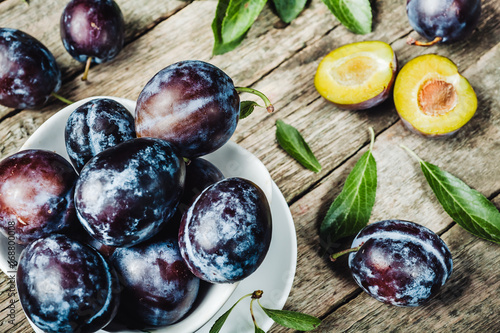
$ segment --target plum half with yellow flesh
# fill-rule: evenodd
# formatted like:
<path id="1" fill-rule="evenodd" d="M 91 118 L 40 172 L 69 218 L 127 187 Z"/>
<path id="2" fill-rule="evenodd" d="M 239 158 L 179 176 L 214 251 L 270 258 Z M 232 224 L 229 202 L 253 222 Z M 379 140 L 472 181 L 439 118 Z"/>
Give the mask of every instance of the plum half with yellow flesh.
<path id="1" fill-rule="evenodd" d="M 379 41 L 365 41 L 345 45 L 330 52 L 319 64 L 314 81 L 317 91 L 326 99 L 343 109 L 356 110 L 366 109 L 376 106 L 388 98 L 395 79 L 397 68 L 397 61 L 395 53 L 389 44 Z"/>
<path id="2" fill-rule="evenodd" d="M 396 109 L 405 126 L 412 131 L 425 136 L 440 137 L 451 135 L 467 123 L 475 113 L 477 108 L 477 97 L 467 79 L 460 75 L 457 67 L 452 61 L 445 57 L 433 54 L 427 54 L 412 59 L 402 68 L 396 79 L 394 90 L 394 100 Z"/>

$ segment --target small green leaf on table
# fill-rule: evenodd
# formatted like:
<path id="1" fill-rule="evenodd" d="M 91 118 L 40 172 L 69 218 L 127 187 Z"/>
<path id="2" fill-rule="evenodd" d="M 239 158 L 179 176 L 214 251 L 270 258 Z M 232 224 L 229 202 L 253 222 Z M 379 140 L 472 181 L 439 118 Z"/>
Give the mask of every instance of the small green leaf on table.
<path id="1" fill-rule="evenodd" d="M 307 0 L 272 0 L 273 3 L 276 9 L 276 11 L 281 20 L 286 23 L 289 23 L 299 15 L 305 7 Z"/>
<path id="2" fill-rule="evenodd" d="M 214 46 L 212 51 L 214 55 L 219 55 L 233 50 L 242 42 L 246 35 L 245 33 L 234 41 L 225 43 L 222 38 L 222 25 L 223 21 L 226 16 L 226 13 L 230 0 L 219 0 L 216 11 L 215 17 L 212 23 L 212 29 L 214 37 Z"/>
<path id="3" fill-rule="evenodd" d="M 303 331 L 308 331 L 312 330 L 316 328 L 321 324 L 321 320 L 313 316 L 308 315 L 303 313 L 284 310 L 279 310 L 269 309 L 262 306 L 259 301 L 259 304 L 265 313 L 274 321 L 278 324 L 282 326 L 296 330 Z"/>
<path id="4" fill-rule="evenodd" d="M 292 126 L 285 123 L 281 120 L 276 120 L 276 136 L 279 144 L 284 150 L 305 167 L 312 171 L 317 172 L 321 171 L 321 166 L 308 145 L 298 130 Z"/>
<path id="5" fill-rule="evenodd" d="M 376 162 L 372 154 L 372 150 L 374 142 L 374 131 L 370 127 L 371 141 L 368 151 L 364 153 L 355 165 L 348 176 L 341 192 L 332 203 L 320 227 L 320 233 L 322 245 L 327 250 L 335 241 L 344 237 L 355 235 L 366 226 L 369 221 L 376 196 L 377 180 L 377 169 Z"/>
<path id="6" fill-rule="evenodd" d="M 419 161 L 423 173 L 427 181 L 443 208 L 454 221 L 463 228 L 478 237 L 500 244 L 500 213 L 493 203 L 477 190 L 471 188 L 461 180 L 448 172 L 441 169 L 437 166 L 423 160 L 407 147 L 401 146 Z"/>
<path id="7" fill-rule="evenodd" d="M 322 0 L 338 20 L 347 28 L 353 32 L 359 34 L 366 34 L 372 32 L 372 10 L 369 0 Z"/>

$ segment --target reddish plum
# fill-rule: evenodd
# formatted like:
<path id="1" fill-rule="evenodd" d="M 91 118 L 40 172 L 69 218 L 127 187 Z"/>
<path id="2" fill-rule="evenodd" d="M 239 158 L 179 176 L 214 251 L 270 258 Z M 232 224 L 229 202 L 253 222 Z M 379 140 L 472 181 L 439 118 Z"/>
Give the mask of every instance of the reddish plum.
<path id="1" fill-rule="evenodd" d="M 74 206 L 73 195 L 74 186 L 77 179 L 77 175 L 70 163 L 61 156 L 50 151 L 32 149 L 18 152 L 0 161 L 0 231 L 6 235 L 11 231 L 15 231 L 16 241 L 22 245 L 56 232 L 63 232 L 69 229 L 73 223 L 77 223 Z"/>

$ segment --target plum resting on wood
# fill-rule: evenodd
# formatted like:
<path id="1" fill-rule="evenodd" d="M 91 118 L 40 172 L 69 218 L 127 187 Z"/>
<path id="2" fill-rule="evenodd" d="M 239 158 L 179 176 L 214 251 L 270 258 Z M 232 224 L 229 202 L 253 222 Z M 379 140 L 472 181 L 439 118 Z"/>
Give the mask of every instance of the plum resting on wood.
<path id="1" fill-rule="evenodd" d="M 453 265 L 450 251 L 440 237 L 427 228 L 412 222 L 396 220 L 387 220 L 371 224 L 366 227 L 357 235 L 352 244 L 352 248 L 360 247 L 356 252 L 350 253 L 348 263 L 353 277 L 356 282 L 363 290 L 376 299 L 382 302 L 399 306 L 419 306 L 435 295 L 451 274 Z"/>
<path id="2" fill-rule="evenodd" d="M 50 51 L 41 43 L 33 37 L 19 30 L 6 28 L 0 28 L 0 104 L 9 107 L 20 109 L 26 108 L 30 109 L 42 107 L 47 101 L 51 94 L 59 90 L 61 83 L 61 74 L 54 57 Z"/>

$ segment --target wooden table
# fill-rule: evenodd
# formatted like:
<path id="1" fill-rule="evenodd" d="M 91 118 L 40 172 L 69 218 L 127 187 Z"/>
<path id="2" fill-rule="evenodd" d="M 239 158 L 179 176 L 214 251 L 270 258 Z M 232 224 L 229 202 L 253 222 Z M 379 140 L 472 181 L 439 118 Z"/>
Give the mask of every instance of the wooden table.
<path id="1" fill-rule="evenodd" d="M 118 0 L 126 21 L 126 45 L 115 61 L 92 67 L 87 83 L 80 80 L 84 65 L 73 60 L 65 51 L 59 37 L 59 18 L 67 0 L 32 0 L 30 6 L 20 0 L 0 0 L 0 26 L 20 29 L 36 37 L 53 52 L 62 70 L 63 82 L 60 94 L 72 100 L 98 95 L 115 96 L 136 99 L 143 86 L 157 71 L 174 62 L 186 59 L 201 59 L 217 65 L 232 77 L 237 85 L 254 87 L 266 93 L 276 106 L 276 112 L 272 114 L 257 110 L 251 117 L 241 121 L 232 139 L 255 154 L 266 165 L 290 206 L 297 232 L 298 258 L 295 280 L 285 308 L 320 317 L 324 321 L 317 332 L 500 332 L 500 247 L 493 243 L 476 238 L 455 224 L 438 203 L 414 159 L 399 147 L 403 143 L 424 159 L 452 173 L 500 206 L 500 9 L 500 1 L 483 0 L 481 22 L 472 36 L 463 42 L 422 48 L 405 45 L 407 36 L 418 37 L 408 24 L 403 0 L 385 0 L 374 2 L 374 32 L 367 35 L 355 35 L 340 25 L 320 0 L 313 0 L 297 19 L 288 25 L 282 23 L 269 7 L 265 8 L 242 43 L 236 50 L 220 56 L 211 56 L 213 40 L 211 26 L 217 1 L 149 0 Z M 339 193 L 348 173 L 369 144 L 368 127 L 374 127 L 376 138 L 373 153 L 378 165 L 378 182 L 377 197 L 370 221 L 396 218 L 410 220 L 424 225 L 441 235 L 453 254 L 454 271 L 450 279 L 435 298 L 425 306 L 414 308 L 401 308 L 384 305 L 361 291 L 350 276 L 345 259 L 332 264 L 320 251 L 318 228 L 331 202 Z M 424 139 L 404 129 L 390 100 L 371 110 L 353 112 L 340 110 L 319 96 L 313 85 L 313 77 L 320 60 L 333 49 L 347 43 L 366 40 L 379 40 L 392 44 L 401 65 L 420 54 L 435 53 L 451 58 L 476 90 L 479 105 L 476 115 L 458 134 L 445 140 Z M 52 99 L 42 110 L 14 110 L 0 106 L 0 158 L 14 153 L 41 124 L 65 105 Z M 280 149 L 275 138 L 275 121 L 280 118 L 299 129 L 324 167 L 318 174 L 308 171 Z M 10 322 L 9 277 L 0 274 L 0 332 L 32 332 L 17 301 L 14 326 Z M 270 332 L 291 331 L 274 325 Z M 339 245 L 347 249 L 349 240 Z"/>

